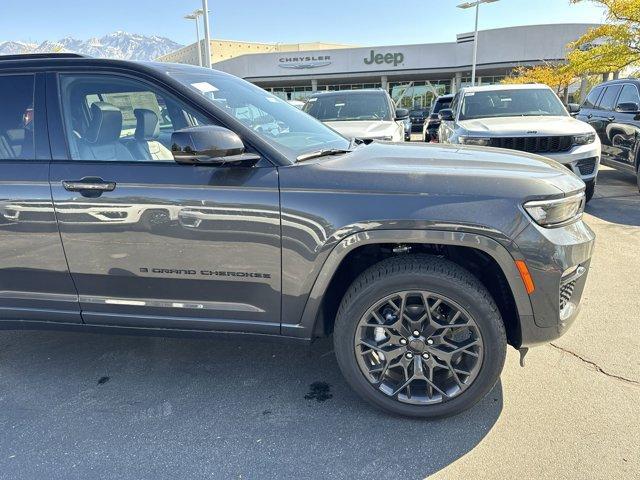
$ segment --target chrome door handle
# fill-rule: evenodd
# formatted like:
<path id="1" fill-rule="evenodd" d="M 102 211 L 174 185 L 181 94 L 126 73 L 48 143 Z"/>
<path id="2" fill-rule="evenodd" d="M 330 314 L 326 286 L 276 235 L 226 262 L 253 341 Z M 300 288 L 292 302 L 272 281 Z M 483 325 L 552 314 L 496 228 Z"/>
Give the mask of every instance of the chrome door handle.
<path id="1" fill-rule="evenodd" d="M 65 190 L 73 192 L 103 192 L 107 191 L 109 192 L 115 190 L 116 186 L 116 182 L 105 182 L 103 179 L 95 177 L 86 177 L 79 180 L 72 180 L 62 181 L 62 184 Z"/>

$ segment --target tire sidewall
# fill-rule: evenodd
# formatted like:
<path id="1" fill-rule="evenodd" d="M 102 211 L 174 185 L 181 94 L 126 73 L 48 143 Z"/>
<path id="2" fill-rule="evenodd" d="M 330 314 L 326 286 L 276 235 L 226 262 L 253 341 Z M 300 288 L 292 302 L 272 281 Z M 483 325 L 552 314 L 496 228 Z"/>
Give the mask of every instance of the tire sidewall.
<path id="1" fill-rule="evenodd" d="M 471 407 L 486 395 L 497 382 L 504 363 L 506 352 L 506 339 L 500 318 L 495 307 L 478 290 L 455 279 L 444 276 L 422 272 L 399 273 L 390 278 L 382 279 L 369 284 L 353 298 L 352 302 L 342 310 L 334 332 L 335 350 L 339 365 L 346 379 L 359 394 L 378 407 L 400 415 L 433 418 L 447 416 L 461 412 Z M 386 296 L 406 290 L 422 290 L 441 295 L 456 302 L 472 316 L 478 326 L 484 348 L 482 364 L 475 380 L 461 395 L 443 403 L 419 406 L 402 403 L 389 397 L 375 388 L 365 377 L 358 367 L 354 343 L 357 326 L 361 318 L 372 305 Z"/>

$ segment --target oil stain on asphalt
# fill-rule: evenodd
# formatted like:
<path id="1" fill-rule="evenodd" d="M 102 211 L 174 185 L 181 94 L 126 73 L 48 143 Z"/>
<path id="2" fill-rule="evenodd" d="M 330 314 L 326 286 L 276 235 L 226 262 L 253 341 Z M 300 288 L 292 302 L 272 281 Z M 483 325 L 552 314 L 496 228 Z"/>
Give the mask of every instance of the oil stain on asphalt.
<path id="1" fill-rule="evenodd" d="M 332 398 L 333 396 L 330 392 L 331 387 L 328 383 L 324 382 L 315 382 L 310 385 L 310 389 L 304 398 L 308 400 L 315 400 L 318 402 L 323 402 L 327 400 Z"/>
<path id="2" fill-rule="evenodd" d="M 100 378 L 97 383 L 99 384 L 97 385 L 103 385 L 109 381 L 110 379 L 110 377 L 106 376 L 104 376 Z"/>

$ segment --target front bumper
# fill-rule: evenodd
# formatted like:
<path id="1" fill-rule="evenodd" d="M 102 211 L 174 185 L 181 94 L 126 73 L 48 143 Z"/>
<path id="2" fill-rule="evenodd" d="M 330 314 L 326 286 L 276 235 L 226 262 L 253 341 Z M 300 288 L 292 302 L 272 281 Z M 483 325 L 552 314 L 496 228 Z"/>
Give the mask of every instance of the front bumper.
<path id="1" fill-rule="evenodd" d="M 573 148 L 569 151 L 560 153 L 543 153 L 542 155 L 566 166 L 570 169 L 585 182 L 589 182 L 593 180 L 597 177 L 601 155 L 601 145 L 598 139 L 593 144 L 578 146 Z"/>
<path id="2" fill-rule="evenodd" d="M 548 342 L 558 338 L 564 334 L 575 320 L 579 313 L 582 296 L 587 278 L 595 241 L 595 234 L 582 220 L 566 227 L 547 229 L 532 223 L 519 234 L 515 241 L 528 266 L 536 288 L 530 296 L 533 314 L 531 317 L 520 317 L 521 337 L 521 347 L 528 347 Z"/>

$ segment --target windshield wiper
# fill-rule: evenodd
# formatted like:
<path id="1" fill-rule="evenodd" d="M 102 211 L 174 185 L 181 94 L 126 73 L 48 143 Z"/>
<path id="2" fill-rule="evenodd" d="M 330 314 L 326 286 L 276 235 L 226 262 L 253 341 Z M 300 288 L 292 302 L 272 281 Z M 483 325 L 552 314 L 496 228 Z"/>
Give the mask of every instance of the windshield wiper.
<path id="1" fill-rule="evenodd" d="M 314 151 L 300 155 L 296 158 L 297 162 L 300 162 L 312 159 L 326 156 L 346 154 L 346 153 L 350 153 L 353 151 L 350 149 L 323 149 L 321 150 Z"/>

